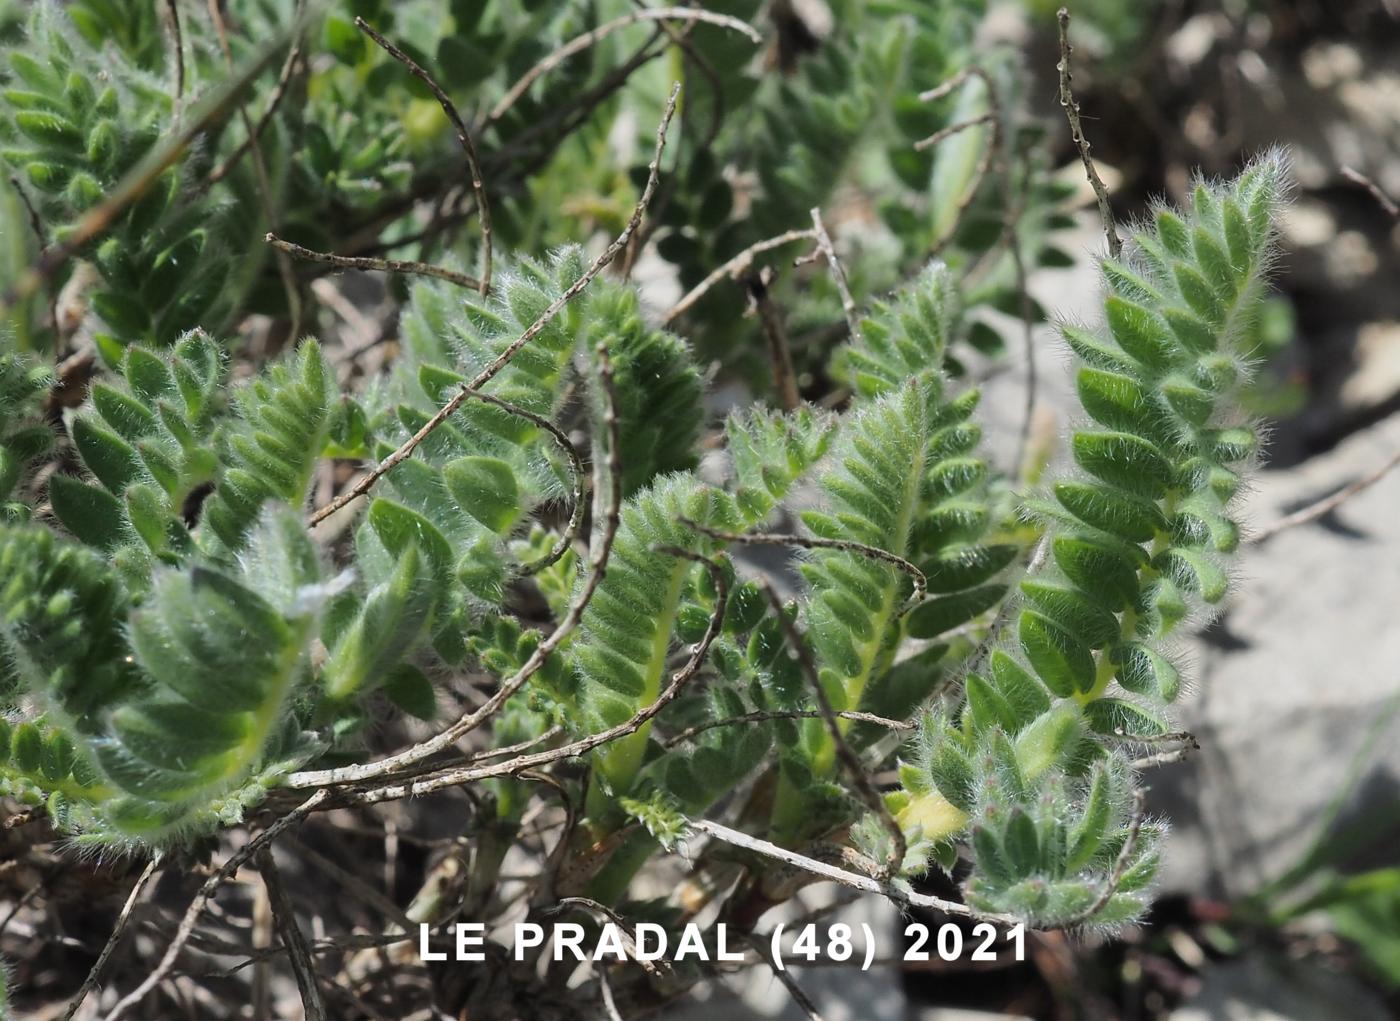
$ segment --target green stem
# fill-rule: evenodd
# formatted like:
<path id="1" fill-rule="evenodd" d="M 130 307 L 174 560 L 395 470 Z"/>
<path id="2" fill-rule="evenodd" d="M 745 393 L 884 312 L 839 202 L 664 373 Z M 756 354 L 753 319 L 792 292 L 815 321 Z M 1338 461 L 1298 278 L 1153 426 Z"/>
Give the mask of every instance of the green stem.
<path id="1" fill-rule="evenodd" d="M 1096 653 L 1096 668 L 1094 684 L 1087 692 L 1077 693 L 1073 696 L 1082 706 L 1103 698 L 1116 673 L 1116 666 L 1112 660 L 1109 648 Z M 1149 562 L 1138 570 L 1138 586 L 1139 592 L 1159 574 L 1151 562 L 1170 545 L 1170 535 L 1164 531 L 1158 531 L 1154 537 L 1149 554 Z M 1123 612 L 1120 628 L 1120 640 L 1127 641 L 1135 635 L 1138 619 L 1136 611 L 1130 607 Z M 1161 508 L 1168 521 L 1176 510 L 1181 495 L 1173 488 L 1163 497 Z"/>
<path id="2" fill-rule="evenodd" d="M 632 734 L 610 742 L 597 751 L 586 800 L 587 815 L 596 823 L 617 817 L 616 798 L 630 790 L 645 756 L 651 725 L 650 720 Z M 671 573 L 663 601 L 657 612 L 650 651 L 643 670 L 645 687 L 638 700 L 638 708 L 651 705 L 659 695 L 669 650 L 674 621 L 690 568 L 689 561 L 680 561 Z"/>

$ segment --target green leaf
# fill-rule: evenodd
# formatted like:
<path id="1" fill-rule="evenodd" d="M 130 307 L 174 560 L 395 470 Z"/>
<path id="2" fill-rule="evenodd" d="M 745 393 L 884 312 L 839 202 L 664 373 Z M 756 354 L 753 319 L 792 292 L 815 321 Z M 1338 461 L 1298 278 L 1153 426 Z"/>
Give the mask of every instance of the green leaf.
<path id="1" fill-rule="evenodd" d="M 123 542 L 122 525 L 124 517 L 120 503 L 107 491 L 62 475 L 56 475 L 50 480 L 49 497 L 56 517 L 76 538 L 99 549 L 109 550 Z"/>
<path id="2" fill-rule="evenodd" d="M 1134 543 L 1146 542 L 1168 526 L 1158 506 L 1147 500 L 1098 485 L 1074 482 L 1062 482 L 1055 485 L 1055 495 L 1063 507 L 1086 524 Z"/>
<path id="3" fill-rule="evenodd" d="M 435 690 L 431 682 L 422 671 L 410 664 L 401 664 L 387 675 L 382 683 L 385 694 L 396 707 L 418 719 L 431 720 L 435 718 L 438 710 Z"/>
<path id="4" fill-rule="evenodd" d="M 483 525 L 498 534 L 507 534 L 520 518 L 522 511 L 520 494 L 513 469 L 507 462 L 497 458 L 481 456 L 469 456 L 447 463 L 443 469 L 443 478 L 453 499 L 460 507 Z"/>
<path id="5" fill-rule="evenodd" d="M 1072 446 L 1075 459 L 1082 468 L 1099 479 L 1124 490 L 1152 499 L 1161 499 L 1172 480 L 1172 468 L 1163 453 L 1150 442 L 1130 433 L 1114 432 L 1080 431 L 1073 437 Z"/>
<path id="6" fill-rule="evenodd" d="M 912 610 L 908 616 L 906 631 L 910 637 L 921 639 L 933 638 L 969 621 L 997 605 L 1006 590 L 1004 585 L 992 584 L 970 589 L 955 594 L 929 599 Z"/>
<path id="7" fill-rule="evenodd" d="M 1022 650 L 1039 677 L 1051 691 L 1062 697 L 1068 697 L 1077 691 L 1087 691 L 1092 688 L 1094 679 L 1094 664 L 1089 649 L 1050 619 L 1032 610 L 1025 610 L 1020 613 L 1018 628 Z"/>
<path id="8" fill-rule="evenodd" d="M 1117 637 L 1119 630 L 1118 621 L 1099 604 L 1082 594 L 1072 586 L 1035 579 L 1027 579 L 1022 582 L 1020 588 L 1034 606 L 1048 618 L 1091 648 L 1096 649 L 1107 645 Z"/>

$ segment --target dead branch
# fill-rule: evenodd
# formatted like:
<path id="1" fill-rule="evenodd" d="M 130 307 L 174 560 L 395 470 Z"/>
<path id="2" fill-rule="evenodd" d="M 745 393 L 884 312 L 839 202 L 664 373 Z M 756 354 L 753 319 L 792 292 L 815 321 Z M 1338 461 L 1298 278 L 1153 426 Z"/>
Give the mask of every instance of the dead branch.
<path id="1" fill-rule="evenodd" d="M 190 938 L 200 916 L 218 888 L 238 871 L 240 867 L 264 847 L 270 845 L 278 835 L 306 816 L 327 797 L 328 791 L 323 789 L 315 792 L 294 809 L 275 821 L 231 856 L 203 885 L 187 909 L 172 941 L 158 964 L 138 987 L 121 999 L 106 1016 L 105 1021 L 115 1021 L 152 991 L 171 972 L 180 953 Z"/>
<path id="2" fill-rule="evenodd" d="M 450 98 L 432 76 L 405 53 L 357 16 L 355 26 L 406 68 L 409 72 L 427 85 L 456 129 L 458 140 L 464 151 L 480 218 L 482 242 L 482 266 L 479 290 L 484 295 L 489 294 L 492 272 L 492 221 L 481 166 L 471 134 Z"/>
<path id="3" fill-rule="evenodd" d="M 1350 499 L 1368 489 L 1380 481 L 1400 464 L 1399 450 L 1375 470 L 1330 495 L 1279 519 L 1251 536 L 1248 541 L 1254 544 L 1263 544 L 1281 532 L 1320 519 L 1333 511 Z"/>
<path id="4" fill-rule="evenodd" d="M 1010 915 L 979 913 L 967 905 L 905 889 L 898 885 L 882 882 L 869 876 L 849 871 L 787 849 L 715 822 L 701 819 L 689 821 L 691 829 L 734 846 L 775 860 L 854 889 L 882 895 L 898 904 L 940 911 L 950 915 L 1011 926 L 1022 924 L 1020 919 Z"/>
<path id="5" fill-rule="evenodd" d="M 283 945 L 286 949 L 302 1003 L 306 1021 L 325 1021 L 327 1015 L 317 981 L 316 967 L 312 961 L 309 945 L 296 920 L 294 907 L 283 885 L 270 848 L 264 846 L 256 855 L 256 864 L 266 889 L 275 925 Z"/>
<path id="6" fill-rule="evenodd" d="M 585 288 L 623 249 L 639 225 L 655 190 L 667 130 L 675 111 L 680 85 L 675 83 L 657 131 L 657 143 L 649 169 L 648 181 L 626 227 L 577 280 L 546 308 L 539 318 L 473 379 L 461 386 L 457 393 L 412 436 L 349 489 L 310 515 L 309 524 L 315 525 L 368 492 L 379 478 L 410 456 L 416 447 L 461 407 L 469 397 L 470 391 L 478 390 L 502 370 L 522 348 L 542 332 L 564 306 Z"/>
<path id="7" fill-rule="evenodd" d="M 1059 32 L 1059 101 L 1066 114 L 1072 136 L 1098 204 L 1110 255 L 1115 259 L 1121 255 L 1122 241 L 1117 232 L 1106 188 L 1098 174 L 1090 154 L 1091 146 L 1082 129 L 1079 104 L 1073 97 L 1070 57 L 1073 50 L 1068 38 L 1070 14 L 1067 8 L 1061 7 L 1057 13 Z"/>
<path id="8" fill-rule="evenodd" d="M 106 963 L 111 956 L 123 935 L 137 901 L 142 892 L 163 859 L 158 851 L 142 872 L 133 886 L 119 914 L 114 927 L 96 961 L 61 1017 L 60 1021 L 71 1021 L 92 989 L 96 986 Z"/>
<path id="9" fill-rule="evenodd" d="M 666 7 L 634 11 L 605 23 L 570 40 L 546 56 L 517 80 L 487 115 L 486 125 L 496 123 L 524 94 L 535 81 L 568 59 L 621 28 L 642 22 L 685 21 L 702 21 L 745 34 L 755 45 L 762 44 L 762 36 L 748 24 L 736 18 L 696 8 Z"/>
<path id="10" fill-rule="evenodd" d="M 743 545 L 787 545 L 811 549 L 828 549 L 851 553 L 888 564 L 910 577 L 914 590 L 903 612 L 922 601 L 927 593 L 927 580 L 922 571 L 908 560 L 883 549 L 854 541 L 801 536 L 792 534 L 755 532 L 735 533 L 712 528 L 682 517 L 681 522 L 691 529 L 716 540 Z"/>
<path id="11" fill-rule="evenodd" d="M 662 318 L 663 324 L 668 325 L 691 308 L 716 284 L 726 277 L 737 280 L 747 273 L 757 255 L 800 240 L 816 240 L 815 232 L 809 229 L 795 229 L 765 240 L 757 242 L 740 252 L 713 271 L 679 300 Z"/>
<path id="12" fill-rule="evenodd" d="M 475 290 L 480 290 L 480 280 L 467 274 L 428 263 L 359 256 L 354 257 L 315 251 L 281 238 L 270 232 L 265 235 L 265 241 L 280 250 L 303 260 L 325 264 L 339 268 L 434 277 Z"/>

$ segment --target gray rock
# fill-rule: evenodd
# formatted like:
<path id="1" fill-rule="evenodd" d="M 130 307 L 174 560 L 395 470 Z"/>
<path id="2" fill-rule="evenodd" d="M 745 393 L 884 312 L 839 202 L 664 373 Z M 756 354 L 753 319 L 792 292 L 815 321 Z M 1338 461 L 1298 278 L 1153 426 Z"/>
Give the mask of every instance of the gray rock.
<path id="1" fill-rule="evenodd" d="M 1203 750 L 1185 762 L 1163 767 L 1150 776 L 1154 805 L 1171 819 L 1174 829 L 1166 852 L 1164 889 L 1240 895 L 1277 876 L 1304 855 L 1333 799 L 1347 798 L 1343 816 L 1395 799 L 1400 775 L 1400 744 L 1393 714 L 1388 733 L 1375 742 L 1375 757 L 1354 778 L 1349 775 L 1370 730 L 1400 699 L 1400 627 L 1395 623 L 1400 591 L 1400 477 L 1397 470 L 1320 521 L 1282 532 L 1261 546 L 1244 548 L 1230 603 L 1217 623 L 1185 644 L 1195 683 L 1178 714 L 1200 741 Z M 1394 416 L 1294 469 L 1262 473 L 1243 510 L 1242 518 L 1258 528 L 1375 470 L 1400 448 L 1400 416 Z"/>
<path id="2" fill-rule="evenodd" d="M 856 966 L 828 963 L 807 967 L 793 965 L 788 972 L 827 1021 L 905 1021 L 906 1003 L 897 967 L 878 964 L 866 973 Z M 717 1016 L 731 1021 L 802 1021 L 807 1017 L 772 971 L 762 964 L 696 990 L 696 1001 L 666 1015 L 678 1021 L 713 1021 Z M 859 934 L 861 923 L 869 924 L 876 937 L 877 956 L 888 957 L 897 943 L 898 911 L 892 903 L 868 895 L 817 921 L 818 931 L 824 934 L 828 925 L 843 921 L 856 931 L 853 941 L 858 952 L 864 953 L 864 938 Z M 767 932 L 780 921 L 789 921 L 820 904 L 829 904 L 837 892 L 829 887 L 814 887 L 801 896 L 802 903 L 790 902 L 767 914 L 759 930 Z"/>
<path id="3" fill-rule="evenodd" d="M 1383 1021 L 1390 1016 L 1384 1005 L 1372 994 L 1349 977 L 1300 961 L 1274 961 L 1259 957 L 1246 958 L 1209 969 L 1205 974 L 1201 989 L 1190 1001 L 1169 1015 L 1173 1021 L 1373 1021 Z"/>

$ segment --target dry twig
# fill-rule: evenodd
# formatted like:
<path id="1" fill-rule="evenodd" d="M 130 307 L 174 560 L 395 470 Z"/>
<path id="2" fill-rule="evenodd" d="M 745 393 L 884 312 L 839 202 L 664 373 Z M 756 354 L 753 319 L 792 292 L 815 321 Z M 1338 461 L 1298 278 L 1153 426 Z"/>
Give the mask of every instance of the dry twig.
<path id="1" fill-rule="evenodd" d="M 265 67 L 281 43 L 273 39 L 255 58 L 193 105 L 191 115 L 183 119 L 179 128 L 151 149 L 107 194 L 103 201 L 80 216 L 62 241 L 41 252 L 34 264 L 20 274 L 0 298 L 0 318 L 7 317 L 16 304 L 32 294 L 55 274 L 71 257 L 104 232 L 132 204 L 144 196 L 164 172 L 176 163 L 193 141 L 224 115 L 242 91 Z M 290 32 L 300 31 L 305 15 L 297 18 Z"/>
<path id="2" fill-rule="evenodd" d="M 737 533 L 711 528 L 687 518 L 680 518 L 681 522 L 691 529 L 716 540 L 743 545 L 787 545 L 811 549 L 827 549 L 851 553 L 888 564 L 907 575 L 912 581 L 914 590 L 903 612 L 922 601 L 927 593 L 927 580 L 922 571 L 908 560 L 883 549 L 854 541 L 801 536 L 783 533 L 767 533 L 761 532 Z"/>
<path id="3" fill-rule="evenodd" d="M 183 98 L 185 86 L 185 66 L 183 36 L 177 0 L 165 0 L 166 19 L 174 60 L 174 107 L 178 118 L 179 101 Z"/>
<path id="4" fill-rule="evenodd" d="M 812 208 L 811 215 L 813 226 L 813 233 L 819 249 L 824 257 L 833 280 L 838 290 L 850 337 L 854 340 L 860 336 L 858 312 L 850 290 L 844 269 L 835 251 L 834 245 L 822 219 L 819 208 Z"/>
<path id="5" fill-rule="evenodd" d="M 519 406 L 481 391 L 468 391 L 472 397 L 522 418 L 549 433 L 569 462 L 572 484 L 572 511 L 566 528 L 550 551 L 539 559 L 521 567 L 520 573 L 525 576 L 533 575 L 557 562 L 568 551 L 581 529 L 586 505 L 583 496 L 583 481 L 585 474 L 579 455 L 568 438 L 559 427 L 546 418 Z"/>
<path id="6" fill-rule="evenodd" d="M 747 289 L 763 328 L 768 344 L 774 389 L 778 397 L 780 407 L 785 411 L 792 411 L 799 407 L 801 402 L 786 329 L 781 312 L 772 298 L 770 288 L 773 278 L 772 269 L 766 268 L 745 278 Z"/>
<path id="7" fill-rule="evenodd" d="M 286 949 L 300 996 L 306 1021 L 325 1021 L 327 1014 L 317 981 L 316 967 L 312 961 L 310 947 L 296 920 L 294 907 L 284 887 L 270 848 L 265 845 L 256 855 L 256 863 L 266 889 L 274 921 L 282 943 Z"/>
<path id="8" fill-rule="evenodd" d="M 694 647 L 686 663 L 673 675 L 669 684 L 654 701 L 627 720 L 610 728 L 547 751 L 517 757 L 487 766 L 450 769 L 403 784 L 391 785 L 347 796 L 351 801 L 368 804 L 416 796 L 497 776 L 512 775 L 565 759 L 583 755 L 598 747 L 637 732 L 679 696 L 690 680 L 699 672 L 710 647 L 721 631 L 728 595 L 727 581 L 716 563 L 702 555 L 675 547 L 663 547 L 660 552 L 692 560 L 705 566 L 710 573 L 716 592 L 714 607 L 706 632 Z"/>
<path id="9" fill-rule="evenodd" d="M 918 152 L 935 146 L 947 138 L 966 130 L 984 124 L 996 124 L 996 115 L 990 112 L 946 127 L 925 138 L 914 143 L 913 148 Z"/>
<path id="10" fill-rule="evenodd" d="M 695 305 L 713 286 L 726 277 L 737 280 L 749 271 L 757 255 L 800 240 L 816 240 L 815 232 L 809 229 L 793 229 L 774 237 L 757 242 L 739 253 L 714 270 L 679 300 L 662 318 L 663 324 L 668 325 Z"/>
<path id="11" fill-rule="evenodd" d="M 515 674 L 502 681 L 496 692 L 478 709 L 465 715 L 438 734 L 395 755 L 373 762 L 317 771 L 294 773 L 287 779 L 286 786 L 303 788 L 360 783 L 379 779 L 410 768 L 453 746 L 461 737 L 485 723 L 542 668 L 548 657 L 575 629 L 602 580 L 620 522 L 621 490 L 620 439 L 611 364 L 606 347 L 600 344 L 597 349 L 600 381 L 605 397 L 604 421 L 609 443 L 609 464 L 595 464 L 595 490 L 603 491 L 607 480 L 608 506 L 600 516 L 601 528 L 592 546 L 586 578 L 562 619 Z M 526 762 L 519 768 L 528 768 L 536 763 Z"/>
<path id="12" fill-rule="evenodd" d="M 742 849 L 762 855 L 857 890 L 879 894 L 899 904 L 936 910 L 950 915 L 1012 926 L 1022 923 L 1020 919 L 1008 915 L 979 913 L 967 905 L 912 891 L 814 859 L 715 822 L 703 819 L 690 821 L 691 829 Z"/>
<path id="13" fill-rule="evenodd" d="M 1375 470 L 1332 494 L 1279 519 L 1252 536 L 1249 541 L 1255 544 L 1262 544 L 1283 531 L 1315 521 L 1329 514 L 1348 500 L 1376 484 L 1400 464 L 1399 450 Z"/>
<path id="14" fill-rule="evenodd" d="M 289 88 L 291 80 L 301 56 L 301 39 L 298 34 L 294 39 L 263 113 L 252 125 L 252 129 L 226 159 L 212 170 L 200 187 L 208 187 L 217 183 L 229 174 L 258 141 L 282 102 Z M 305 0 L 297 0 L 296 17 L 300 18 Z M 211 11 L 216 10 L 221 0 L 209 0 Z"/>
<path id="15" fill-rule="evenodd" d="M 440 279 L 475 290 L 480 290 L 481 281 L 474 276 L 428 263 L 359 256 L 353 257 L 315 251 L 281 238 L 270 232 L 264 237 L 267 243 L 284 252 L 304 260 L 334 266 L 338 268 L 428 276 Z"/>
<path id="16" fill-rule="evenodd" d="M 1076 918 L 1062 927 L 1071 928 L 1089 921 L 1111 900 L 1132 862 L 1140 835 L 1145 815 L 1145 788 L 1139 788 L 1134 791 L 1134 803 L 1127 836 L 1108 878 L 1094 902 Z"/>
<path id="17" fill-rule="evenodd" d="M 271 844 L 278 835 L 307 815 L 327 798 L 328 792 L 323 789 L 315 792 L 294 809 L 275 821 L 231 856 L 203 885 L 187 909 L 172 941 L 159 962 L 140 985 L 121 999 L 106 1016 L 105 1021 L 115 1021 L 152 991 L 171 972 L 180 953 L 192 935 L 197 921 L 218 888 L 238 871 L 240 867 L 263 848 Z"/>
<path id="18" fill-rule="evenodd" d="M 258 182 L 257 196 L 267 223 L 271 226 L 275 225 L 277 212 L 272 201 L 272 185 L 265 158 L 251 118 L 245 104 L 239 104 L 238 112 L 245 130 L 253 160 L 254 171 Z M 290 336 L 300 336 L 303 310 L 302 296 L 288 254 L 279 251 L 276 256 L 278 271 L 287 299 L 291 325 Z M 219 0 L 211 0 L 209 6 L 210 14 L 216 28 L 226 67 L 231 74 L 233 68 L 233 58 L 227 27 Z M 170 0 L 171 14 L 175 17 L 175 0 Z"/>
<path id="19" fill-rule="evenodd" d="M 824 1021 L 815 1004 L 786 968 L 780 966 L 772 957 L 769 947 L 754 937 L 749 936 L 745 938 L 751 947 L 769 967 L 773 974 L 784 987 L 797 1005 L 810 1021 Z"/>
<path id="20" fill-rule="evenodd" d="M 822 718 L 824 714 L 816 710 L 778 710 L 766 711 L 760 710 L 726 718 L 709 720 L 689 727 L 668 738 L 664 743 L 665 748 L 674 747 L 709 730 L 724 726 L 773 721 L 781 719 L 797 719 Z M 834 717 L 859 722 L 864 722 L 898 731 L 907 731 L 915 729 L 915 725 L 904 721 L 890 719 L 866 712 L 842 710 L 833 712 Z"/>
<path id="21" fill-rule="evenodd" d="M 1059 101 L 1066 114 L 1072 136 L 1098 204 L 1110 255 L 1115 259 L 1120 256 L 1123 245 L 1117 232 L 1106 188 L 1098 174 L 1090 154 L 1091 146 L 1082 129 L 1079 104 L 1073 97 L 1070 57 L 1073 50 L 1068 38 L 1070 15 L 1067 8 L 1061 7 L 1057 13 L 1059 32 Z"/>
<path id="22" fill-rule="evenodd" d="M 1385 213 L 1392 218 L 1400 218 L 1400 207 L 1375 181 L 1349 166 L 1343 166 L 1340 172 L 1344 178 L 1366 189 Z"/>
<path id="23" fill-rule="evenodd" d="M 119 914 L 114 927 L 96 961 L 61 1017 L 60 1021 L 71 1021 L 92 989 L 96 986 L 106 962 L 111 956 L 125 931 L 138 898 L 161 862 L 161 855 L 157 853 L 142 872 L 133 886 Z"/>
<path id="24" fill-rule="evenodd" d="M 696 8 L 666 7 L 638 10 L 609 21 L 570 40 L 546 56 L 519 78 L 492 109 L 485 120 L 488 125 L 497 122 L 524 94 L 535 81 L 574 55 L 588 48 L 619 29 L 642 22 L 684 21 L 693 22 L 702 21 L 745 34 L 755 45 L 762 44 L 762 36 L 748 24 L 736 18 Z"/>
<path id="25" fill-rule="evenodd" d="M 482 251 L 482 265 L 479 289 L 483 295 L 489 294 L 492 274 L 492 221 L 480 162 L 471 134 L 450 98 L 432 76 L 404 52 L 380 34 L 358 15 L 355 19 L 355 26 L 407 69 L 413 75 L 426 84 L 455 128 L 459 142 L 463 148 L 481 223 Z"/>
<path id="26" fill-rule="evenodd" d="M 914 149 L 921 150 L 932 147 L 952 135 L 984 123 L 990 126 L 990 132 L 972 176 L 958 202 L 953 218 L 932 245 L 932 254 L 936 256 L 952 241 L 1002 147 L 1002 115 L 995 86 L 990 76 L 982 67 L 974 65 L 965 68 L 938 86 L 918 95 L 921 102 L 933 102 L 943 98 L 972 78 L 981 80 L 986 91 L 988 110 L 987 114 L 950 126 L 915 144 Z"/>

